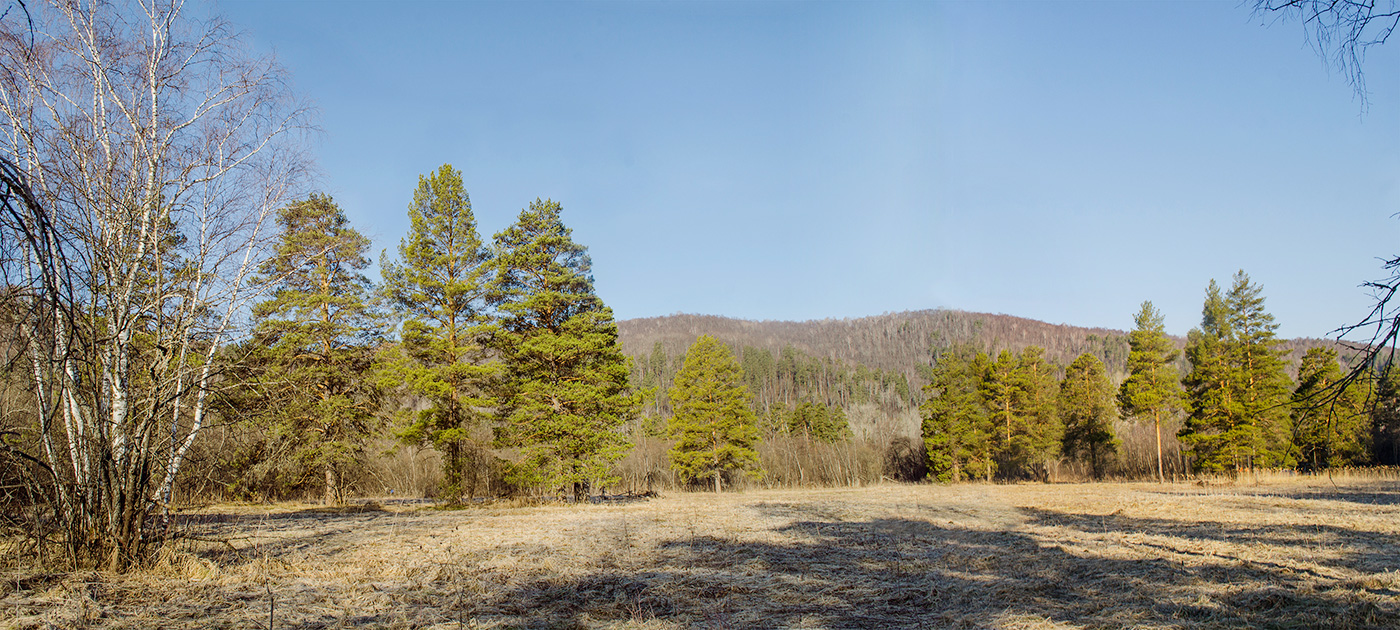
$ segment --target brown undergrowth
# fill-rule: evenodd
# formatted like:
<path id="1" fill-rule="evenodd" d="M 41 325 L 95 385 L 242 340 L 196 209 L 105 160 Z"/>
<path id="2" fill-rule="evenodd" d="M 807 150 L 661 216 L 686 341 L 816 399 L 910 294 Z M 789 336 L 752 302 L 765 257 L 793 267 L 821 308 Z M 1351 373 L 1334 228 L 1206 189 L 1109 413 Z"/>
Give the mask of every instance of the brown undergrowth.
<path id="1" fill-rule="evenodd" d="M 608 505 L 501 507 L 440 511 L 387 502 L 372 509 L 327 511 L 307 506 L 215 506 L 186 516 L 192 537 L 162 554 L 152 567 L 124 576 L 101 574 L 43 575 L 12 571 L 0 602 L 0 626 L 20 628 L 495 628 L 540 627 L 682 628 L 697 627 L 818 628 L 960 627 L 1051 628 L 1400 627 L 1400 488 L 1394 481 L 1332 481 L 1288 479 L 1254 485 L 1134 484 L 890 486 L 843 490 L 777 490 L 728 495 L 674 494 L 647 501 Z"/>

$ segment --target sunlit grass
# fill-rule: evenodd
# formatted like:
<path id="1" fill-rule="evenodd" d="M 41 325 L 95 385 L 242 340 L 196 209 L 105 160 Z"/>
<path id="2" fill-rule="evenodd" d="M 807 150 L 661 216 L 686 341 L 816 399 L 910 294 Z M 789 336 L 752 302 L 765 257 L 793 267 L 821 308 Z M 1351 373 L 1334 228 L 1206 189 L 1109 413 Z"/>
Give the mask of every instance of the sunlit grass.
<path id="1" fill-rule="evenodd" d="M 653 500 L 613 505 L 486 505 L 447 512 L 388 502 L 357 510 L 328 511 L 316 505 L 210 506 L 190 516 L 193 538 L 163 552 L 152 566 L 128 576 L 14 574 L 0 604 L 0 625 L 24 628 L 69 627 L 269 627 L 455 628 L 460 627 L 993 627 L 1014 628 L 1143 627 L 1396 627 L 1400 622 L 1400 492 L 1393 471 L 1361 471 L 1324 477 L 1261 475 L 1259 479 L 1174 484 L 1130 483 L 1039 485 L 893 485 L 846 489 L 755 491 L 725 495 L 673 493 Z"/>

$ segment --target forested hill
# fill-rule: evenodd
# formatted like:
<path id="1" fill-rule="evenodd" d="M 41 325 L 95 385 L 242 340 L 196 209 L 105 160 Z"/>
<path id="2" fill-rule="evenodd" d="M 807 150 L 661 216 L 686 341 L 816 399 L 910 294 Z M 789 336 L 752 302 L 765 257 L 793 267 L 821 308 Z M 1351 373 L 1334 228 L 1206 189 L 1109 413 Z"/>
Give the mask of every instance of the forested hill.
<path id="1" fill-rule="evenodd" d="M 1004 348 L 1015 351 L 1033 345 L 1045 348 L 1047 357 L 1063 367 L 1084 351 L 1102 358 L 1112 379 L 1120 381 L 1126 371 L 1127 335 L 1125 331 L 1054 324 L 1007 315 L 936 309 L 885 314 L 855 319 L 831 319 L 800 322 L 774 321 L 750 321 L 717 316 L 684 314 L 619 321 L 619 330 L 625 353 L 636 358 L 648 357 L 659 340 L 668 358 L 678 359 L 700 334 L 710 334 L 736 350 L 746 347 L 770 350 L 777 357 L 786 346 L 813 357 L 903 374 L 914 384 L 923 384 L 920 367 L 930 365 L 933 350 L 968 341 L 994 353 Z M 1307 348 L 1333 343 L 1324 339 L 1281 340 L 1280 346 L 1293 370 Z M 1185 338 L 1175 337 L 1178 347 L 1184 346 Z"/>

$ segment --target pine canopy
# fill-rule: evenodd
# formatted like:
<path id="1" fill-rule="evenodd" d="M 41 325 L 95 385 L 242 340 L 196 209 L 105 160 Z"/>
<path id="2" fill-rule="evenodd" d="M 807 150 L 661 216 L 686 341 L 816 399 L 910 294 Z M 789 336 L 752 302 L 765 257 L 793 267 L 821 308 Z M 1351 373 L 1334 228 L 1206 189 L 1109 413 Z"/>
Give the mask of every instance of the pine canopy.
<path id="1" fill-rule="evenodd" d="M 720 491 L 722 475 L 728 470 L 743 470 L 754 476 L 759 475 L 758 458 L 754 447 L 759 438 L 759 430 L 741 367 L 728 348 L 710 335 L 701 335 L 687 352 L 670 392 L 674 412 L 670 424 L 670 432 L 677 440 L 670 452 L 673 469 L 687 482 L 712 478 L 716 492 Z"/>
<path id="2" fill-rule="evenodd" d="M 481 423 L 494 402 L 489 393 L 496 366 L 486 361 L 485 342 L 491 328 L 484 308 L 491 256 L 478 235 L 476 223 L 460 172 L 445 164 L 427 177 L 420 176 L 408 213 L 411 231 L 399 244 L 399 263 L 386 261 L 383 268 L 384 290 L 403 318 L 401 344 L 381 358 L 381 374 L 393 385 L 402 385 L 428 402 L 427 408 L 416 410 L 398 432 L 398 437 L 408 443 L 430 443 L 443 454 L 444 477 L 442 495 L 452 502 L 476 487 L 477 466 L 467 465 L 467 454 L 476 452 L 470 430 Z"/>
<path id="3" fill-rule="evenodd" d="M 512 481 L 522 486 L 550 489 L 572 485 L 576 495 L 591 486 L 615 483 L 611 465 L 632 446 L 621 429 L 637 412 L 640 401 L 628 391 L 628 366 L 621 349 L 613 314 L 595 294 L 586 248 L 571 241 L 571 232 L 560 220 L 561 207 L 557 202 L 535 200 L 510 227 L 494 236 L 494 272 L 487 300 L 496 307 L 500 320 L 491 342 L 503 369 L 498 411 L 503 422 L 496 437 L 500 445 L 520 449 L 520 458 L 509 468 Z"/>

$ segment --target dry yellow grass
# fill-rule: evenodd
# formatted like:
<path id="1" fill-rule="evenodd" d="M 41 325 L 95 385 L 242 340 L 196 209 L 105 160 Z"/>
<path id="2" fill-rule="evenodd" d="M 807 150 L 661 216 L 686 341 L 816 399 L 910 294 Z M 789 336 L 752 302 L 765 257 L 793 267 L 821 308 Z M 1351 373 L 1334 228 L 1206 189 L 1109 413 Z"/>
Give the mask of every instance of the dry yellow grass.
<path id="1" fill-rule="evenodd" d="M 1400 484 L 1387 480 L 1276 479 L 1256 486 L 1147 484 L 888 486 L 861 489 L 759 491 L 729 495 L 680 494 L 624 505 L 492 507 L 454 511 L 417 510 L 396 506 L 367 511 L 324 511 L 305 506 L 208 508 L 194 515 L 191 530 L 203 538 L 161 555 L 155 566 L 131 575 L 13 576 L 0 601 L 0 625 L 21 628 L 301 628 L 730 627 L 788 628 L 988 627 L 1007 628 L 1164 627 L 1400 627 Z"/>

